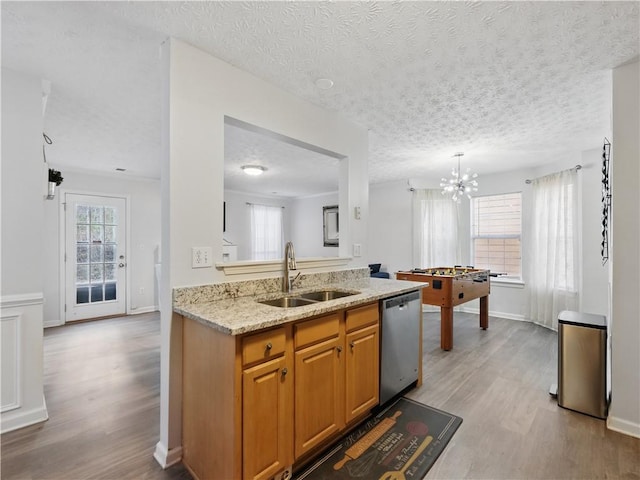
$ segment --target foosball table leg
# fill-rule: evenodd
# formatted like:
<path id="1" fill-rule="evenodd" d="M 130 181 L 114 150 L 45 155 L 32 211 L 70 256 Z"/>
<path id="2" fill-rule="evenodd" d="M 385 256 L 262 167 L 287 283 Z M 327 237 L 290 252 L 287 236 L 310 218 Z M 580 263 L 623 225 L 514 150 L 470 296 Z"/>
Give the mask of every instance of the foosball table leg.
<path id="1" fill-rule="evenodd" d="M 453 343 L 453 307 L 441 307 L 441 349 L 448 351 L 452 349 Z"/>
<path id="2" fill-rule="evenodd" d="M 479 317 L 480 327 L 485 331 L 488 327 L 488 295 L 480 298 L 480 313 Z"/>

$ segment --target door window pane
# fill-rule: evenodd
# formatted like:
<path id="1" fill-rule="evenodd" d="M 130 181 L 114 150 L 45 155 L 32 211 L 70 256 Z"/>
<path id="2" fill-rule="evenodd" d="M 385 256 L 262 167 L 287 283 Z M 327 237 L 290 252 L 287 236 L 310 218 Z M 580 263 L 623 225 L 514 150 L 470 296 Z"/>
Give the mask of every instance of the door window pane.
<path id="1" fill-rule="evenodd" d="M 83 287 L 78 287 L 76 291 L 76 303 L 78 304 L 82 304 L 89 303 L 89 288 L 90 287 L 87 286 Z"/>
<path id="2" fill-rule="evenodd" d="M 115 243 L 116 241 L 116 226 L 112 226 L 106 225 L 104 227 L 104 241 L 108 243 Z"/>
<path id="3" fill-rule="evenodd" d="M 88 245 L 77 245 L 77 251 L 76 262 L 79 264 L 84 264 L 89 262 Z"/>
<path id="4" fill-rule="evenodd" d="M 89 239 L 89 225 L 77 225 L 77 229 L 76 240 L 77 243 L 88 243 Z"/>
<path id="5" fill-rule="evenodd" d="M 116 283 L 105 283 L 104 288 L 104 299 L 105 301 L 116 300 Z"/>
<path id="6" fill-rule="evenodd" d="M 116 245 L 112 244 L 108 244 L 104 246 L 104 261 L 107 262 L 114 262 L 116 258 Z"/>
<path id="7" fill-rule="evenodd" d="M 100 207 L 92 206 L 90 210 L 90 216 L 91 224 L 103 224 L 104 222 L 103 207 Z"/>
<path id="8" fill-rule="evenodd" d="M 93 264 L 98 263 L 102 263 L 103 261 L 103 246 L 101 245 L 92 245 L 90 246 L 91 258 L 90 256 L 92 265 Z"/>
<path id="9" fill-rule="evenodd" d="M 92 223 L 91 228 L 91 243 L 102 243 L 104 238 L 103 233 L 104 233 L 103 229 L 104 229 L 103 225 L 93 225 Z"/>
<path id="10" fill-rule="evenodd" d="M 84 284 L 89 283 L 89 265 L 77 265 L 76 271 L 77 269 L 76 282 L 78 284 Z"/>
<path id="11" fill-rule="evenodd" d="M 104 207 L 104 223 L 107 224 L 115 225 L 118 223 L 117 220 L 117 209 L 113 207 Z"/>
<path id="12" fill-rule="evenodd" d="M 83 205 L 76 205 L 76 300 L 78 304 L 117 300 L 117 277 L 118 273 L 117 260 L 118 245 L 117 238 L 118 208 L 109 206 Z"/>
<path id="13" fill-rule="evenodd" d="M 105 281 L 115 281 L 116 279 L 116 264 L 114 263 L 106 263 L 104 266 L 104 273 Z"/>
<path id="14" fill-rule="evenodd" d="M 92 285 L 91 288 L 91 303 L 98 302 L 100 302 L 104 300 L 103 286 L 102 284 L 98 285 Z"/>
<path id="15" fill-rule="evenodd" d="M 92 264 L 90 270 L 91 279 L 91 283 L 102 283 L 104 279 L 103 274 L 103 265 L 101 264 Z"/>

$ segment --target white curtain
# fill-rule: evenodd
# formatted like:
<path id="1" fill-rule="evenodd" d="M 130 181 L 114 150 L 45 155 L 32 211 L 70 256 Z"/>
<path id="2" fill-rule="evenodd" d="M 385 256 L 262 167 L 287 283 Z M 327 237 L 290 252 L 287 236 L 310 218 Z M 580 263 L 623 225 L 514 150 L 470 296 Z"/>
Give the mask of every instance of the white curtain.
<path id="1" fill-rule="evenodd" d="M 459 220 L 458 205 L 449 195 L 442 195 L 441 190 L 429 189 L 416 189 L 413 196 L 414 250 L 413 258 L 415 263 L 414 267 L 423 268 L 452 266 L 460 263 L 460 244 L 458 236 L 458 224 Z"/>
<path id="2" fill-rule="evenodd" d="M 252 260 L 270 260 L 283 258 L 283 211 L 282 207 L 254 204 L 250 204 L 251 214 L 251 256 Z"/>
<path id="3" fill-rule="evenodd" d="M 579 264 L 578 260 L 579 246 L 577 209 L 578 205 L 577 197 L 578 193 L 577 172 L 573 169 L 536 179 L 532 183 L 532 224 L 527 259 L 529 302 L 529 318 L 533 321 L 556 331 L 558 314 L 563 310 L 577 310 L 579 305 Z"/>

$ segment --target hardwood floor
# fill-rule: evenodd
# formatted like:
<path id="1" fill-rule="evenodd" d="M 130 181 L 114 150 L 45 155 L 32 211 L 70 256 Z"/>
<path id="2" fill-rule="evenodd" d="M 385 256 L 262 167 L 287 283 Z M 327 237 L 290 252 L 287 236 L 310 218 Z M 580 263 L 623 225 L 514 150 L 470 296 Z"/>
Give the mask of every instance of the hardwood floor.
<path id="1" fill-rule="evenodd" d="M 58 479 L 63 480 L 98 479 L 191 479 L 182 465 L 163 471 L 152 456 L 159 437 L 160 348 L 159 327 L 159 313 L 141 315 L 74 324 L 45 330 L 44 347 L 44 388 L 49 420 L 42 424 L 2 435 L 2 450 L 1 475 L 3 479 Z"/>
<path id="2" fill-rule="evenodd" d="M 560 408 L 548 394 L 549 384 L 556 382 L 557 335 L 533 324 L 491 318 L 489 331 L 480 331 L 476 315 L 455 313 L 453 350 L 444 353 L 439 346 L 439 314 L 425 314 L 424 367 L 424 385 L 407 396 L 463 417 L 463 424 L 425 478 L 430 479 L 579 479 L 611 478 L 640 479 L 640 440 L 607 430 L 604 421 Z M 180 464 L 163 472 L 151 456 L 159 435 L 159 314 L 148 314 L 77 324 L 45 330 L 45 393 L 50 419 L 43 424 L 2 435 L 1 474 L 3 479 L 145 479 L 186 480 L 192 478 Z"/>
<path id="3" fill-rule="evenodd" d="M 456 479 L 465 478 L 488 479 L 640 479 L 640 440 L 608 430 L 605 421 L 561 408 L 548 393 L 551 384 L 556 383 L 557 361 L 557 333 L 536 325 L 491 317 L 488 331 L 478 329 L 478 316 L 456 312 L 454 323 L 454 348 L 447 353 L 439 348 L 439 313 L 424 315 L 424 385 L 406 396 L 462 417 L 463 423 L 444 452 L 424 479 Z"/>

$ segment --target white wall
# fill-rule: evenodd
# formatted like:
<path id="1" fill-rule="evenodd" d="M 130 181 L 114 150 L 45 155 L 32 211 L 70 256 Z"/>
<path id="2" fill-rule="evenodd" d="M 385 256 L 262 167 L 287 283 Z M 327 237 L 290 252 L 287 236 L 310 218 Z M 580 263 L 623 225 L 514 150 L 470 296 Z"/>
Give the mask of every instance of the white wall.
<path id="1" fill-rule="evenodd" d="M 283 218 L 284 242 L 291 240 L 294 244 L 296 257 L 334 257 L 338 255 L 338 247 L 323 247 L 323 206 L 338 204 L 338 192 L 308 197 L 293 198 L 279 197 L 267 197 L 252 195 L 240 192 L 225 190 L 224 195 L 226 206 L 226 229 L 223 238 L 238 247 L 238 260 L 251 260 L 251 250 L 250 238 L 251 234 L 250 213 L 247 203 L 252 203 L 284 207 Z"/>
<path id="2" fill-rule="evenodd" d="M 285 241 L 291 238 L 291 227 L 292 223 L 291 206 L 292 200 L 285 198 L 266 197 L 248 194 L 239 192 L 224 190 L 224 200 L 226 204 L 226 229 L 224 233 L 224 239 L 238 246 L 238 260 L 247 260 L 251 259 L 251 216 L 250 209 L 247 203 L 261 204 L 263 205 L 284 207 L 283 218 L 283 233 Z"/>
<path id="3" fill-rule="evenodd" d="M 326 206 L 338 205 L 338 192 L 334 193 L 294 199 L 291 205 L 292 226 L 291 237 L 295 247 L 295 252 L 298 257 L 334 257 L 338 255 L 339 247 L 325 247 L 323 239 L 323 207 Z M 342 214 L 347 215 L 347 211 Z"/>
<path id="4" fill-rule="evenodd" d="M 64 324 L 64 313 L 61 308 L 63 289 L 61 271 L 60 243 L 63 238 L 60 233 L 64 220 L 62 206 L 65 192 L 84 194 L 106 194 L 127 197 L 129 217 L 127 273 L 127 314 L 134 314 L 158 310 L 158 295 L 155 278 L 154 265 L 158 260 L 160 245 L 160 180 L 134 178 L 121 175 L 92 174 L 84 172 L 62 171 L 64 179 L 54 201 L 45 201 L 45 217 L 44 236 L 45 240 L 44 287 L 45 304 L 44 313 L 45 327 Z"/>
<path id="5" fill-rule="evenodd" d="M 640 64 L 637 60 L 633 63 L 613 70 L 613 103 L 612 176 L 612 309 L 611 320 L 612 356 L 612 400 L 608 422 L 608 427 L 640 437 L 640 241 L 640 199 L 638 188 L 640 181 L 639 161 L 640 157 L 640 93 Z"/>
<path id="6" fill-rule="evenodd" d="M 2 124 L 1 275 L 1 358 L 2 370 L 0 430 L 4 432 L 46 420 L 48 417 L 43 395 L 43 352 L 42 348 L 43 330 L 43 207 L 48 172 L 42 156 L 43 129 L 42 108 L 42 85 L 40 79 L 2 68 Z"/>
<path id="7" fill-rule="evenodd" d="M 163 214 L 162 243 L 169 260 L 163 262 L 161 299 L 162 311 L 161 408 L 160 440 L 156 447 L 155 457 L 161 465 L 167 465 L 180 460 L 181 428 L 181 321 L 171 313 L 171 287 L 204 284 L 226 280 L 224 272 L 213 268 L 191 269 L 191 250 L 192 246 L 212 246 L 215 259 L 222 259 L 222 222 L 224 150 L 224 115 L 229 116 L 347 157 L 340 165 L 339 199 L 340 207 L 351 213 L 357 205 L 363 210 L 360 221 L 349 215 L 342 215 L 340 227 L 341 238 L 340 255 L 345 257 L 352 243 L 360 243 L 366 256 L 366 226 L 368 215 L 368 174 L 367 170 L 368 136 L 366 130 L 347 121 L 334 112 L 327 111 L 300 99 L 180 41 L 171 38 L 163 46 L 166 79 L 164 103 L 163 142 L 167 153 L 162 166 L 162 190 Z M 349 262 L 349 266 L 364 265 L 362 257 Z M 203 222 L 203 206 L 211 207 L 211 212 Z"/>
<path id="8" fill-rule="evenodd" d="M 523 252 L 526 248 L 530 211 L 530 187 L 524 181 L 581 164 L 579 176 L 582 185 L 581 208 L 583 219 L 581 227 L 583 247 L 582 268 L 582 284 L 583 290 L 581 310 L 606 315 L 608 302 L 607 289 L 607 268 L 602 266 L 599 253 L 600 233 L 600 150 L 593 150 L 568 155 L 540 168 L 479 177 L 479 195 L 522 192 L 523 198 L 522 238 Z M 370 191 L 369 249 L 368 263 L 382 263 L 385 270 L 392 272 L 418 267 L 428 267 L 418 265 L 419 259 L 412 258 L 412 197 L 407 180 L 382 184 L 372 185 Z M 491 315 L 526 320 L 526 292 L 522 285 L 504 284 L 494 279 L 489 304 Z M 462 233 L 463 242 L 461 246 L 463 253 L 460 263 L 467 264 L 470 258 L 470 215 L 468 205 L 463 202 L 461 206 L 462 224 L 468 229 Z M 411 179 L 411 185 L 420 188 L 438 188 L 440 178 Z M 477 310 L 477 302 L 471 302 L 465 307 Z M 523 264 L 523 277 L 526 285 L 527 271 Z"/>

